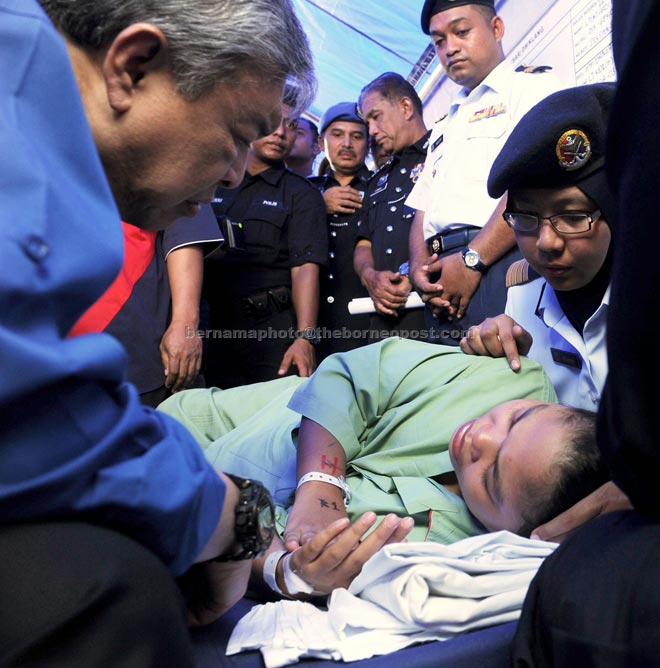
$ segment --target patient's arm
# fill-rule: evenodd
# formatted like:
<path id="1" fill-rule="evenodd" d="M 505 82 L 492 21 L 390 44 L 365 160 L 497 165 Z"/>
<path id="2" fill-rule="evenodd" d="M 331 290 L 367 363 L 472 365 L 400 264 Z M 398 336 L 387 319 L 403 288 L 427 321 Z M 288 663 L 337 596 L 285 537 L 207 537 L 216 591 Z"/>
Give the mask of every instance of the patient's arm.
<path id="1" fill-rule="evenodd" d="M 345 506 L 343 493 L 340 488 L 326 482 L 310 481 L 303 484 L 296 492 L 295 502 L 290 510 L 284 534 L 285 546 L 290 552 L 305 543 L 336 520 L 348 517 Z M 309 472 L 320 472 L 337 478 L 346 476 L 346 457 L 343 447 L 331 433 L 315 421 L 302 417 L 298 440 L 297 469 L 297 480 Z"/>
<path id="2" fill-rule="evenodd" d="M 595 491 L 552 520 L 540 526 L 533 531 L 531 537 L 551 541 L 560 542 L 566 538 L 578 528 L 589 520 L 606 513 L 618 510 L 631 509 L 632 505 L 628 498 L 614 482 L 607 482 Z"/>
<path id="3" fill-rule="evenodd" d="M 360 572 L 365 562 L 386 544 L 404 541 L 414 525 L 412 518 L 401 519 L 394 515 L 387 515 L 377 527 L 365 539 L 364 536 L 377 519 L 374 512 L 366 512 L 351 525 L 347 518 L 336 520 L 309 540 L 301 547 L 295 550 L 291 557 L 291 569 L 318 593 L 329 594 L 334 588 L 347 587 Z M 283 559 L 279 560 L 276 571 L 277 583 L 281 591 L 288 595 L 292 593 L 287 591 L 283 574 Z M 262 579 L 264 558 L 254 561 L 252 575 Z M 282 543 L 278 538 L 268 552 L 282 549 Z M 296 598 L 308 598 L 304 595 L 296 595 Z"/>

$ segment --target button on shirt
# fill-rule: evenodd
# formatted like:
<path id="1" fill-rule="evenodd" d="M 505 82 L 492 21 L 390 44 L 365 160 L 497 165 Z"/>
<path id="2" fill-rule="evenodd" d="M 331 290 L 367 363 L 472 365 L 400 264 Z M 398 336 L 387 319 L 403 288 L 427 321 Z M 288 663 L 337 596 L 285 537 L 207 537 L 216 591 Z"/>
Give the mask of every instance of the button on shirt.
<path id="1" fill-rule="evenodd" d="M 578 333 L 560 307 L 554 290 L 542 277 L 529 283 L 509 288 L 505 312 L 533 336 L 533 344 L 527 356 L 541 364 L 550 378 L 557 393 L 560 402 L 593 411 L 597 411 L 608 370 L 606 339 L 606 324 L 610 290 L 606 291 L 600 306 L 585 324 L 583 336 Z M 551 348 L 560 351 L 554 355 L 564 363 L 555 361 Z M 576 357 L 580 363 L 575 363 Z"/>
<path id="2" fill-rule="evenodd" d="M 483 227 L 491 216 L 499 201 L 490 197 L 487 191 L 487 180 L 491 166 L 512 130 L 523 115 L 538 102 L 561 87 L 557 78 L 546 72 L 533 74 L 516 71 L 510 63 L 504 61 L 494 69 L 484 81 L 471 92 L 462 89 L 450 107 L 446 117 L 435 124 L 430 137 L 426 168 L 407 201 L 408 206 L 425 212 L 424 238 L 428 239 L 435 234 L 458 224 Z"/>
<path id="3" fill-rule="evenodd" d="M 396 272 L 401 264 L 409 259 L 408 241 L 410 228 L 415 211 L 406 204 L 406 199 L 423 173 L 430 132 L 427 132 L 421 139 L 394 155 L 371 178 L 365 195 L 363 213 L 359 226 L 359 237 L 367 239 L 371 242 L 375 270 L 388 270 Z"/>

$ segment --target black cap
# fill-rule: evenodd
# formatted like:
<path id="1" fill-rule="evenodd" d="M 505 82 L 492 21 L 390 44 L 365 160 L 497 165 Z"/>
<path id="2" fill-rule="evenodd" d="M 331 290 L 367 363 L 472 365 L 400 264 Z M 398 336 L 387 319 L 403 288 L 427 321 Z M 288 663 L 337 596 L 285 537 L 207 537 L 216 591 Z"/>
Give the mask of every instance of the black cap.
<path id="1" fill-rule="evenodd" d="M 421 14 L 421 25 L 422 29 L 425 34 L 430 34 L 430 22 L 433 15 L 454 7 L 474 4 L 478 5 L 482 5 L 490 8 L 494 11 L 495 0 L 426 0 Z"/>
<path id="2" fill-rule="evenodd" d="M 524 115 L 515 127 L 492 165 L 487 184 L 490 197 L 500 197 L 507 191 L 519 189 L 578 187 L 599 206 L 608 222 L 613 223 L 616 217 L 615 201 L 605 173 L 605 156 L 607 120 L 615 89 L 615 83 L 600 83 L 568 88 L 552 94 L 540 102 Z"/>
<path id="3" fill-rule="evenodd" d="M 319 129 L 320 134 L 323 134 L 330 124 L 336 121 L 342 121 L 353 122 L 365 125 L 364 120 L 358 115 L 357 106 L 355 102 L 342 102 L 334 105 L 325 111 L 320 120 Z"/>

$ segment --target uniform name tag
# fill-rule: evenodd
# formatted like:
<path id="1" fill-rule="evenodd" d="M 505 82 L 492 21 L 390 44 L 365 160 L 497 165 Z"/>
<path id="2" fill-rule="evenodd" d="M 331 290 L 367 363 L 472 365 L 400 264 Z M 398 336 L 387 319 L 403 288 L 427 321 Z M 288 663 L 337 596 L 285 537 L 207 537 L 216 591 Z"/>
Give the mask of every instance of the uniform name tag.
<path id="1" fill-rule="evenodd" d="M 435 151 L 436 148 L 442 143 L 444 139 L 444 135 L 440 135 L 440 137 L 433 143 L 431 147 L 431 151 Z"/>
<path id="2" fill-rule="evenodd" d="M 581 369 L 582 361 L 578 354 L 554 348 L 550 348 L 551 354 L 554 362 L 577 370 Z"/>

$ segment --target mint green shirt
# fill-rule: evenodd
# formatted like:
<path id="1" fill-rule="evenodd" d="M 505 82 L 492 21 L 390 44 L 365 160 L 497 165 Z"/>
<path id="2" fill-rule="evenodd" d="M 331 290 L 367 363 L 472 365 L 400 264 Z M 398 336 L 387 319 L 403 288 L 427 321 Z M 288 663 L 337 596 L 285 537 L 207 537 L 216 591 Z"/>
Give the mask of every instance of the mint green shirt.
<path id="1" fill-rule="evenodd" d="M 223 471 L 262 480 L 272 493 L 278 508 L 278 519 L 282 527 L 295 490 L 297 433 L 302 415 L 312 419 L 332 433 L 346 451 L 348 483 L 353 493 L 348 512 L 352 519 L 371 509 L 381 518 L 388 513 L 413 517 L 416 525 L 408 540 L 429 540 L 447 544 L 485 531 L 469 512 L 463 501 L 431 478 L 452 470 L 447 450 L 452 433 L 460 424 L 479 416 L 502 402 L 523 398 L 556 402 L 554 390 L 541 366 L 523 357 L 521 371 L 513 374 L 504 358 L 466 356 L 457 348 L 394 338 L 327 358 L 309 380 L 292 377 L 226 390 L 191 390 L 176 394 L 158 407 L 178 419 L 192 431 L 211 463 Z"/>

